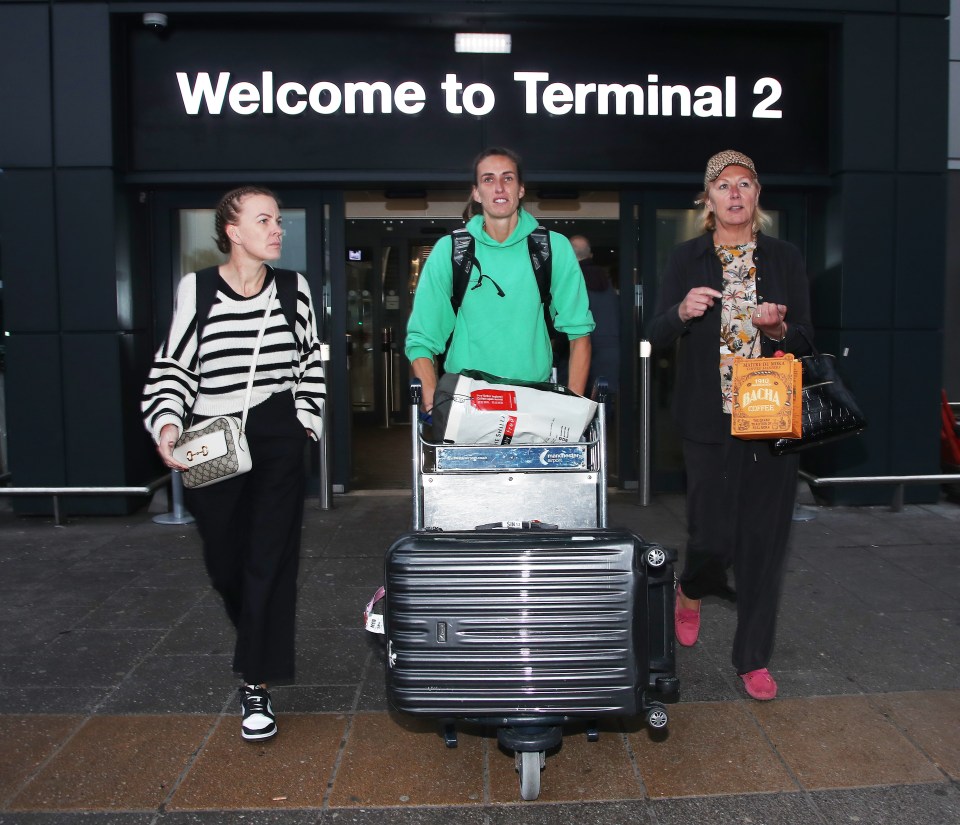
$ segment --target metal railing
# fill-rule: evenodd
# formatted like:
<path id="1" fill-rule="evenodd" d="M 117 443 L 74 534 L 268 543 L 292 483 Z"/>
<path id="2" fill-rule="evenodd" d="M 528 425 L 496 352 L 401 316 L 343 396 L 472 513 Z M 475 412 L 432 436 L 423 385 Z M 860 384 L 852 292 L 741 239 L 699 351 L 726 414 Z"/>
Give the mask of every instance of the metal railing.
<path id="1" fill-rule="evenodd" d="M 820 477 L 801 469 L 799 476 L 812 487 L 820 487 L 846 485 L 894 485 L 894 492 L 890 510 L 901 513 L 904 503 L 904 494 L 905 486 L 909 484 L 939 484 L 960 482 L 960 474 L 926 474 L 875 476 L 848 476 Z"/>
<path id="2" fill-rule="evenodd" d="M 168 473 L 143 486 L 106 486 L 102 487 L 86 486 L 73 487 L 69 486 L 34 487 L 6 487 L 0 486 L 0 495 L 7 496 L 50 496 L 53 501 L 55 523 L 59 526 L 63 524 L 60 507 L 60 498 L 64 497 L 97 495 L 102 496 L 150 495 L 170 480 L 170 474 Z M 9 473 L 4 478 L 9 479 Z"/>

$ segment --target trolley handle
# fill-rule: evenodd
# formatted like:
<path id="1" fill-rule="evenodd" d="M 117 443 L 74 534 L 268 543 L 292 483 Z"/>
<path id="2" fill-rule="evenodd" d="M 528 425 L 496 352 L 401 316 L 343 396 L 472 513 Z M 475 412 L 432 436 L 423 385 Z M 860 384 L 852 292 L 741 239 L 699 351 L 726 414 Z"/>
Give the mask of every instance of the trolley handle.
<path id="1" fill-rule="evenodd" d="M 420 405 L 422 398 L 422 384 L 420 378 L 411 378 L 409 391 L 410 393 L 410 403 L 415 407 Z"/>
<path id="2" fill-rule="evenodd" d="M 602 404 L 606 402 L 609 391 L 609 385 L 607 379 L 602 376 L 598 376 L 595 381 L 591 395 L 591 400 Z"/>

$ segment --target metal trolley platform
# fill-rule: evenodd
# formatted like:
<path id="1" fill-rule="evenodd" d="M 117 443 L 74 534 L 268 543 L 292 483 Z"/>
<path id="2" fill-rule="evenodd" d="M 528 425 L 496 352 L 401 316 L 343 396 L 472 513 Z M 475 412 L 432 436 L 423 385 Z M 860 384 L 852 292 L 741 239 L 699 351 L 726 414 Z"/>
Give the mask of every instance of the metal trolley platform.
<path id="1" fill-rule="evenodd" d="M 599 381 L 595 394 L 598 404 L 597 413 L 587 429 L 584 440 L 565 444 L 507 445 L 450 444 L 429 442 L 424 437 L 424 425 L 417 416 L 422 395 L 420 381 L 415 379 L 411 382 L 413 479 L 413 527 L 417 530 L 470 530 L 492 521 L 514 523 L 537 521 L 553 524 L 562 530 L 607 527 L 607 469 L 604 403 L 607 383 Z"/>

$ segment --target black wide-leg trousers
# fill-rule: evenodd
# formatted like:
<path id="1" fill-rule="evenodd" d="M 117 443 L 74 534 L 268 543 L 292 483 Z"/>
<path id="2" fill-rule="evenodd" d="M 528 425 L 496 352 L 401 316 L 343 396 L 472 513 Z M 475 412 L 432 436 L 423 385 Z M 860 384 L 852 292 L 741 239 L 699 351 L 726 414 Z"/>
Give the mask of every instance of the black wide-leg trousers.
<path id="1" fill-rule="evenodd" d="M 786 563 L 799 468 L 798 456 L 774 456 L 764 441 L 746 441 L 732 437 L 720 444 L 706 444 L 685 440 L 683 445 L 687 477 L 688 540 L 685 565 L 680 581 L 683 594 L 692 599 L 727 594 L 727 570 L 732 567 L 736 583 L 737 625 L 731 659 L 738 675 L 767 666 L 773 651 L 779 600 Z"/>
<path id="2" fill-rule="evenodd" d="M 232 669 L 250 684 L 291 682 L 295 674 L 295 629 L 296 591 L 305 489 L 304 444 L 307 437 L 303 426 L 297 421 L 292 399 L 274 397 L 249 411 L 247 435 L 252 460 L 251 472 L 208 487 L 185 491 L 185 503 L 196 520 L 203 543 L 204 560 L 212 585 L 222 598 L 228 616 L 237 631 Z"/>

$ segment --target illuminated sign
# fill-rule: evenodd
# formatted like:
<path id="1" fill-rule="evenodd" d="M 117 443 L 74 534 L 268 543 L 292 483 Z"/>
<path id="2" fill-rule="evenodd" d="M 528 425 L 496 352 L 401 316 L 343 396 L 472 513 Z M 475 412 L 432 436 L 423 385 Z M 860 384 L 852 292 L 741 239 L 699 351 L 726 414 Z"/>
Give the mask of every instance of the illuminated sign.
<path id="1" fill-rule="evenodd" d="M 342 86 L 328 81 L 318 81 L 309 86 L 297 81 L 284 81 L 277 85 L 272 71 L 262 71 L 260 85 L 242 80 L 231 83 L 231 72 L 220 71 L 215 82 L 209 72 L 201 72 L 192 77 L 185 72 L 175 73 L 185 113 L 189 115 L 221 115 L 225 104 L 237 115 L 269 114 L 301 115 L 309 111 L 318 115 L 351 114 L 419 114 L 426 107 L 427 91 L 416 81 L 402 81 L 395 87 L 384 81 L 346 81 Z M 661 84 L 658 74 L 648 74 L 645 86 L 635 83 L 577 83 L 572 86 L 561 82 L 551 82 L 548 72 L 514 72 L 514 80 L 524 87 L 525 114 L 622 116 L 737 117 L 737 78 L 725 75 L 720 85 L 704 85 L 693 89 L 682 84 Z M 456 74 L 447 74 L 439 85 L 444 108 L 449 114 L 468 114 L 480 117 L 492 113 L 497 99 L 493 87 L 477 82 L 465 87 Z M 752 118 L 781 118 L 783 112 L 775 107 L 783 93 L 780 80 L 762 76 L 751 85 L 758 100 L 751 108 Z"/>
<path id="2" fill-rule="evenodd" d="M 451 31 L 411 25 L 370 27 L 370 20 L 307 15 L 301 27 L 283 26 L 283 17 L 233 17 L 189 29 L 189 17 L 164 39 L 131 28 L 125 77 L 130 128 L 127 158 L 131 171 L 303 170 L 327 180 L 427 180 L 462 180 L 474 155 L 485 146 L 502 145 L 518 150 L 537 183 L 604 180 L 624 183 L 663 171 L 692 170 L 720 149 L 737 148 L 752 156 L 765 173 L 824 174 L 828 171 L 831 41 L 828 26 L 648 20 L 601 27 L 584 20 L 511 27 L 512 51 L 504 54 L 455 53 Z"/>

